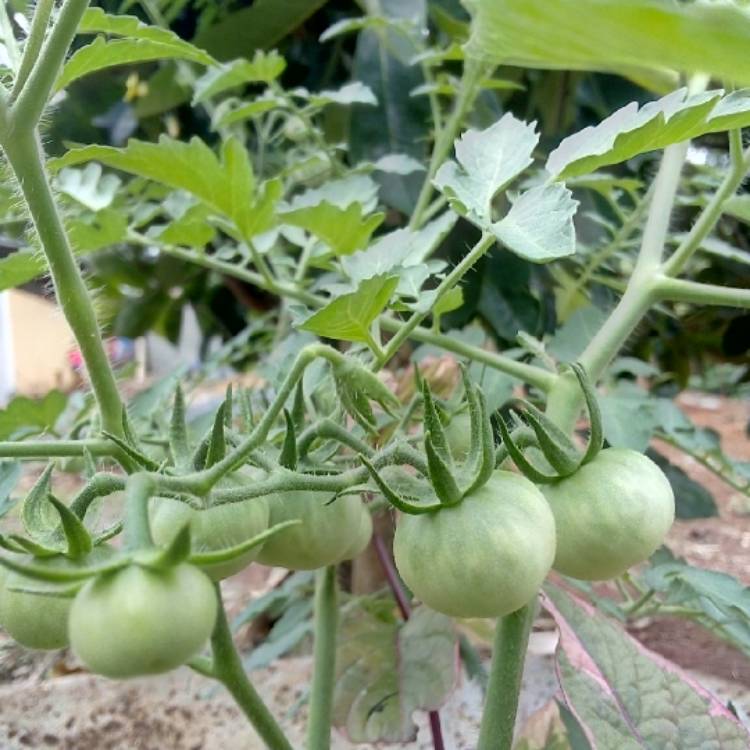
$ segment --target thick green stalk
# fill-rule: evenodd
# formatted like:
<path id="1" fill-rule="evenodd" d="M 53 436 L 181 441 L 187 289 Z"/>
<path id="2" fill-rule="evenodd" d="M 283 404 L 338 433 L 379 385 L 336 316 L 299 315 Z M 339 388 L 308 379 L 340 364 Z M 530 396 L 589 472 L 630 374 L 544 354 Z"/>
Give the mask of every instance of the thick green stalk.
<path id="1" fill-rule="evenodd" d="M 86 451 L 95 456 L 117 456 L 120 450 L 112 443 L 106 440 L 92 440 L 68 440 L 6 441 L 0 442 L 0 458 L 43 459 L 58 457 L 74 457 L 83 456 Z"/>
<path id="2" fill-rule="evenodd" d="M 220 589 L 217 584 L 217 595 L 219 603 L 217 620 L 211 640 L 213 656 L 213 674 L 231 694 L 238 706 L 249 720 L 269 750 L 294 750 L 278 724 L 258 693 L 248 679 L 233 640 L 222 601 Z"/>
<path id="3" fill-rule="evenodd" d="M 101 337 L 91 299 L 74 257 L 43 166 L 43 154 L 35 133 L 31 130 L 7 139 L 1 139 L 4 150 L 19 184 L 46 257 L 60 306 L 81 350 L 100 411 L 103 429 L 116 435 L 122 435 L 122 404 L 113 373 Z"/>
<path id="4" fill-rule="evenodd" d="M 718 285 L 705 284 L 688 280 L 663 277 L 656 285 L 656 293 L 660 299 L 678 302 L 683 302 L 701 305 L 717 305 L 731 307 L 750 308 L 750 289 L 726 287 Z"/>
<path id="5" fill-rule="evenodd" d="M 536 608 L 536 601 L 532 600 L 529 604 L 497 621 L 490 674 L 480 732 L 477 750 L 511 750 L 512 745 L 526 651 Z"/>
<path id="6" fill-rule="evenodd" d="M 586 347 L 579 360 L 586 370 L 592 382 L 596 382 L 651 306 L 656 300 L 656 282 L 668 233 L 671 215 L 687 150 L 687 142 L 668 147 L 665 151 L 656 179 L 641 246 L 635 268 L 623 296 L 608 318 Z M 575 378 L 570 372 L 558 379 L 548 394 L 547 413 L 563 430 L 571 430 L 583 403 L 583 398 Z"/>
<path id="7" fill-rule="evenodd" d="M 329 750 L 330 744 L 336 652 L 336 634 L 338 622 L 338 596 L 336 574 L 336 565 L 317 570 L 315 592 L 314 668 L 310 697 L 310 704 L 307 740 L 307 750 Z"/>
<path id="8" fill-rule="evenodd" d="M 103 429 L 116 435 L 122 435 L 122 404 L 114 376 L 100 334 L 92 301 L 72 252 L 43 164 L 42 150 L 34 131 L 30 130 L 7 139 L 0 138 L 7 158 L 17 179 L 47 260 L 59 303 L 80 348 L 100 411 Z"/>

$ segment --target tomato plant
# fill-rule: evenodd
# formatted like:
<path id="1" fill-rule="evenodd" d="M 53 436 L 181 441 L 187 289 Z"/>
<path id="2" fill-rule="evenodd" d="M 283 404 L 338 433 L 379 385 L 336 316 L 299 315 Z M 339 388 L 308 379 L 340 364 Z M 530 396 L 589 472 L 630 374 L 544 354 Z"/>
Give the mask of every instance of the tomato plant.
<path id="1" fill-rule="evenodd" d="M 69 644 L 89 671 L 114 678 L 162 673 L 184 664 L 226 688 L 269 748 L 291 750 L 291 741 L 253 687 L 236 646 L 217 582 L 255 562 L 315 573 L 314 600 L 287 609 L 303 620 L 283 632 L 287 649 L 314 632 L 307 749 L 328 750 L 334 723 L 357 742 L 414 741 L 411 713 L 426 709 L 435 749 L 444 746 L 438 708 L 453 684 L 458 640 L 451 617 L 497 619 L 477 750 L 510 750 L 529 634 L 539 601 L 559 626 L 558 671 L 569 731 L 593 746 L 747 746 L 747 733 L 726 708 L 635 647 L 621 628 L 592 612 L 617 608 L 621 620 L 662 611 L 689 617 L 750 652 L 748 608 L 739 583 L 697 574 L 659 548 L 684 500 L 686 482 L 662 456 L 659 466 L 644 455 L 653 437 L 686 453 L 747 496 L 746 468 L 724 455 L 716 437 L 692 423 L 664 394 L 690 380 L 690 358 L 678 360 L 659 331 L 686 325 L 715 307 L 734 348 L 749 308 L 745 180 L 750 168 L 742 130 L 750 125 L 749 11 L 740 4 L 596 0 L 473 0 L 465 11 L 455 2 L 366 3 L 361 17 L 335 4 L 258 1 L 245 8 L 141 2 L 130 16 L 112 14 L 83 0 L 39 0 L 28 24 L 0 16 L 4 78 L 0 90 L 0 146 L 9 180 L 0 193 L 0 220 L 15 251 L 0 258 L 0 290 L 48 275 L 85 367 L 86 396 L 15 399 L 0 415 L 0 516 L 10 507 L 20 461 L 48 463 L 0 540 L 0 625 L 27 647 L 52 649 Z M 182 369 L 129 399 L 109 358 L 103 331 L 136 336 L 153 329 L 176 341 L 189 304 L 204 335 L 200 367 Z M 89 75 L 114 96 L 112 109 L 79 119 L 108 124 L 98 135 L 65 119 Z M 384 569 L 389 592 L 361 596 L 338 571 L 365 563 L 369 547 Z M 233 373 L 227 393 L 190 400 L 218 371 Z M 80 487 L 68 501 L 59 500 L 58 468 L 80 473 Z M 303 597 L 305 573 L 293 573 L 270 598 Z M 605 602 L 585 581 L 615 579 L 621 600 Z M 96 512 L 123 493 L 126 500 L 104 529 Z M 645 690 L 680 699 L 665 707 L 641 699 Z M 465 637 L 460 652 L 468 668 L 481 660 Z M 121 98 L 123 64 L 152 78 L 129 77 Z M 321 49 L 331 51 L 329 64 L 309 65 Z M 197 29 L 190 42 L 169 26 Z M 588 440 L 579 448 L 583 409 Z"/>

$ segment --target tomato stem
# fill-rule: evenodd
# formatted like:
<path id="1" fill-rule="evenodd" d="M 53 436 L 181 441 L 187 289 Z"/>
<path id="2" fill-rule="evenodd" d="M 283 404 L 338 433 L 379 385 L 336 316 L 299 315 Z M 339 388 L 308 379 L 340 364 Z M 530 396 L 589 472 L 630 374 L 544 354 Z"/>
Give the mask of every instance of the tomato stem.
<path id="1" fill-rule="evenodd" d="M 262 740 L 270 750 L 293 750 L 292 746 L 259 694 L 248 679 L 241 660 L 233 641 L 222 599 L 220 589 L 217 583 L 217 596 L 219 602 L 217 620 L 211 639 L 213 658 L 213 671 L 217 680 L 228 690 L 241 710 L 249 720 Z"/>
<path id="2" fill-rule="evenodd" d="M 477 750 L 511 750 L 512 745 L 526 651 L 536 609 L 536 598 L 525 606 L 497 621 L 489 682 Z"/>
<path id="3" fill-rule="evenodd" d="M 314 613 L 314 668 L 311 688 L 307 746 L 309 750 L 329 750 L 330 743 L 335 675 L 336 643 L 336 635 L 338 623 L 338 590 L 335 564 L 317 571 L 316 575 Z"/>

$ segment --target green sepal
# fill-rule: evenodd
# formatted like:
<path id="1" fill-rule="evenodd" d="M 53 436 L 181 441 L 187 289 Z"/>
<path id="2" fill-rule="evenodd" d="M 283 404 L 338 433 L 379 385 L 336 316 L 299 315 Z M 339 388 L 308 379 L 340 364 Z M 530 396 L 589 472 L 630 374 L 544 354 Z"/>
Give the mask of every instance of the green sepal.
<path id="1" fill-rule="evenodd" d="M 121 421 L 124 439 L 131 447 L 138 449 L 139 445 L 135 434 L 131 426 L 127 410 L 127 407 L 123 406 L 121 416 Z"/>
<path id="2" fill-rule="evenodd" d="M 580 467 L 581 457 L 571 440 L 557 425 L 531 403 L 518 399 L 512 399 L 510 408 L 514 408 L 522 414 L 533 430 L 537 438 L 539 446 L 545 458 L 560 476 L 568 476 L 572 474 Z"/>
<path id="3" fill-rule="evenodd" d="M 280 532 L 294 526 L 300 525 L 302 521 L 298 519 L 294 519 L 276 524 L 257 535 L 239 544 L 232 547 L 208 552 L 192 553 L 189 558 L 190 562 L 196 565 L 203 566 L 226 562 L 230 561 L 243 555 L 248 551 L 262 544 Z"/>
<path id="4" fill-rule="evenodd" d="M 444 507 L 442 503 L 420 504 L 406 499 L 397 494 L 388 484 L 367 458 L 359 453 L 359 458 L 362 463 L 368 470 L 378 488 L 388 502 L 399 511 L 412 515 L 426 514 L 436 512 Z"/>
<path id="5" fill-rule="evenodd" d="M 190 467 L 190 455 L 186 417 L 186 412 L 184 395 L 181 387 L 178 383 L 175 392 L 169 428 L 169 447 L 176 469 L 187 471 Z"/>
<path id="6" fill-rule="evenodd" d="M 603 447 L 604 441 L 603 426 L 601 412 L 593 386 L 583 366 L 576 362 L 570 365 L 578 380 L 583 393 L 590 421 L 590 434 L 588 443 L 581 462 L 581 466 L 593 460 Z"/>
<path id="7" fill-rule="evenodd" d="M 249 389 L 240 389 L 240 407 L 242 415 L 242 419 L 245 431 L 249 433 L 254 428 L 254 414 Z"/>
<path id="8" fill-rule="evenodd" d="M 26 551 L 25 547 L 17 541 L 20 537 L 16 535 L 7 535 L 0 534 L 0 548 L 13 553 L 25 553 Z"/>
<path id="9" fill-rule="evenodd" d="M 226 447 L 225 424 L 224 416 L 226 412 L 226 400 L 218 407 L 215 417 L 207 448 L 205 463 L 204 468 L 209 468 L 223 459 L 226 454 Z"/>
<path id="10" fill-rule="evenodd" d="M 466 495 L 479 489 L 489 480 L 495 470 L 495 453 L 494 434 L 490 417 L 483 392 L 479 386 L 471 385 L 467 388 L 467 398 L 469 398 L 472 441 L 473 445 L 475 432 L 479 435 L 478 459 L 475 464 L 471 464 L 473 471 L 471 482 L 462 494 Z"/>
<path id="11" fill-rule="evenodd" d="M 54 568 L 47 566 L 22 562 L 0 555 L 0 564 L 10 570 L 30 578 L 43 581 L 58 582 L 66 582 L 81 581 L 93 577 L 113 572 L 125 567 L 130 560 L 124 556 L 118 559 L 114 559 L 106 564 L 86 567 Z"/>
<path id="12" fill-rule="evenodd" d="M 297 450 L 297 440 L 294 419 L 288 410 L 284 409 L 284 415 L 286 423 L 286 429 L 282 449 L 279 458 L 279 464 L 284 467 L 291 470 L 296 470 L 298 461 Z"/>
<path id="13" fill-rule="evenodd" d="M 19 551 L 41 558 L 56 556 L 62 554 L 62 549 L 57 547 L 52 547 L 45 544 L 41 544 L 33 540 L 15 534 L 11 534 L 6 538 L 11 544 L 16 545 L 17 549 L 12 551 Z M 8 546 L 4 545 L 7 549 L 11 549 Z"/>
<path id="14" fill-rule="evenodd" d="M 224 411 L 224 425 L 228 430 L 232 428 L 233 412 L 233 388 L 231 383 L 228 383 L 226 390 L 224 404 L 225 408 Z"/>
<path id="15" fill-rule="evenodd" d="M 369 401 L 363 394 L 352 390 L 345 385 L 340 385 L 338 391 L 342 405 L 347 413 L 369 434 L 375 433 L 377 428 L 377 422 L 373 411 Z"/>
<path id="16" fill-rule="evenodd" d="M 172 568 L 188 559 L 191 553 L 191 537 L 190 522 L 186 521 L 179 529 L 167 546 L 160 548 L 150 548 L 139 550 L 133 557 L 134 562 L 145 567 L 161 570 Z"/>
<path id="17" fill-rule="evenodd" d="M 522 426 L 514 429 L 511 434 L 514 442 L 519 449 L 524 449 L 528 447 L 539 448 L 539 444 L 535 434 L 531 429 L 526 426 Z M 501 442 L 498 446 L 495 453 L 495 465 L 497 469 L 510 457 L 506 446 Z M 502 418 L 498 412 L 495 416 L 497 425 Z M 502 434 L 499 427 L 495 434 Z"/>
<path id="18" fill-rule="evenodd" d="M 298 382 L 295 391 L 294 399 L 291 414 L 293 423 L 296 431 L 300 431 L 304 428 L 306 407 L 305 403 L 303 379 L 301 378 Z"/>
<path id="19" fill-rule="evenodd" d="M 427 381 L 423 379 L 422 395 L 424 415 L 424 427 L 425 435 L 429 434 L 434 449 L 448 466 L 452 467 L 452 460 L 442 420 L 438 411 Z"/>
<path id="20" fill-rule="evenodd" d="M 205 468 L 211 436 L 211 431 L 209 431 L 200 441 L 194 451 L 191 458 L 192 464 L 196 471 L 200 471 Z"/>
<path id="21" fill-rule="evenodd" d="M 123 521 L 117 521 L 93 536 L 92 542 L 94 547 L 99 545 L 118 535 L 123 529 Z"/>
<path id="22" fill-rule="evenodd" d="M 50 493 L 47 498 L 57 511 L 60 517 L 61 523 L 67 546 L 66 556 L 74 560 L 83 558 L 91 552 L 93 545 L 91 536 L 81 520 L 63 503 Z"/>
<path id="23" fill-rule="evenodd" d="M 24 528 L 31 539 L 41 542 L 47 541 L 47 537 L 59 526 L 59 517 L 50 504 L 47 498 L 50 488 L 51 476 L 54 464 L 50 463 L 46 467 L 25 498 L 22 504 L 21 515 Z"/>
<path id="24" fill-rule="evenodd" d="M 505 422 L 502 417 L 498 420 L 498 424 L 502 437 L 503 443 L 507 450 L 510 457 L 522 474 L 536 484 L 548 484 L 559 480 L 559 476 L 546 474 L 538 469 L 526 458 L 521 450 L 512 437 Z"/>
<path id="25" fill-rule="evenodd" d="M 119 447 L 129 457 L 141 467 L 149 471 L 156 471 L 160 468 L 157 463 L 147 456 L 139 449 L 128 442 L 110 432 L 102 431 L 102 435 Z"/>
<path id="26" fill-rule="evenodd" d="M 453 475 L 452 467 L 447 463 L 437 450 L 433 441 L 432 434 L 428 433 L 425 438 L 425 449 L 430 483 L 437 496 L 443 505 L 449 506 L 458 504 L 461 500 L 463 495 Z"/>

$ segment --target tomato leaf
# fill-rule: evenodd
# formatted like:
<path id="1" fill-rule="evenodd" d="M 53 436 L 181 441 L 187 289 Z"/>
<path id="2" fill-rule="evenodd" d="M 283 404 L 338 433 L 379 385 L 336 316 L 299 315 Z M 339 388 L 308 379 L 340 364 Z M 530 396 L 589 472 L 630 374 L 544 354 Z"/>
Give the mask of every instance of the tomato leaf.
<path id="1" fill-rule="evenodd" d="M 21 511 L 22 522 L 26 532 L 32 540 L 41 544 L 47 545 L 51 537 L 60 528 L 60 516 L 48 498 L 50 488 L 51 476 L 54 465 L 50 462 L 24 499 Z M 54 548 L 62 552 L 65 548 L 64 539 L 60 539 Z"/>
<path id="2" fill-rule="evenodd" d="M 504 218 L 492 225 L 492 230 L 497 239 L 510 250 L 524 259 L 537 263 L 543 263 L 574 254 L 576 250 L 576 239 L 573 218 L 579 203 L 573 199 L 571 192 L 561 185 L 543 185 L 534 187 L 520 195 Z"/>
<path id="3" fill-rule="evenodd" d="M 742 84 L 750 82 L 750 61 L 746 53 L 750 40 L 750 13 L 736 4 L 722 3 L 668 3 L 649 0 L 556 0 L 553 4 L 546 0 L 473 0 L 474 16 L 467 54 L 491 60 L 499 64 L 563 70 L 594 70 L 630 73 L 672 68 L 679 71 L 703 72 Z"/>
<path id="4" fill-rule="evenodd" d="M 381 617 L 365 609 L 350 610 L 351 614 L 342 622 L 337 659 L 337 677 L 334 693 L 333 723 L 344 730 L 352 742 L 409 742 L 416 738 L 416 728 L 411 718 L 414 711 L 437 709 L 446 699 L 457 679 L 457 639 L 451 618 L 419 606 L 404 625 L 387 616 Z"/>
<path id="5" fill-rule="evenodd" d="M 497 122 L 483 131 L 469 129 L 455 143 L 457 162 L 450 160 L 441 166 L 434 179 L 435 186 L 448 197 L 454 209 L 482 227 L 492 223 L 491 206 L 493 197 L 532 163 L 532 153 L 540 138 L 535 129 L 535 123 L 527 124 L 508 113 Z"/>
<path id="6" fill-rule="evenodd" d="M 325 200 L 317 205 L 301 208 L 280 214 L 281 221 L 305 229 L 325 243 L 335 255 L 348 255 L 366 246 L 372 234 L 382 222 L 384 218 L 384 213 L 377 213 L 365 218 L 362 205 L 356 201 L 344 209 L 338 207 Z"/>
<path id="7" fill-rule="evenodd" d="M 589 173 L 603 166 L 620 163 L 641 153 L 655 150 L 708 133 L 747 126 L 750 122 L 750 90 L 735 91 L 724 98 L 722 89 L 689 96 L 685 87 L 662 98 L 639 107 L 633 102 L 618 110 L 596 126 L 589 127 L 565 139 L 549 156 L 546 166 L 550 173 L 560 179 Z"/>
<path id="8" fill-rule="evenodd" d="M 134 16 L 123 16 L 107 15 L 101 8 L 90 8 L 86 12 L 78 29 L 79 33 L 102 33 L 124 38 L 109 40 L 97 36 L 94 42 L 77 50 L 65 64 L 55 86 L 56 90 L 61 90 L 80 77 L 99 70 L 117 65 L 165 59 L 180 59 L 204 65 L 210 65 L 215 61 L 207 52 L 185 41 L 169 30 L 144 24 Z"/>
<path id="9" fill-rule="evenodd" d="M 662 548 L 651 557 L 651 564 L 639 577 L 643 584 L 661 594 L 665 603 L 693 609 L 699 613 L 695 618 L 699 623 L 722 638 L 732 643 L 746 655 L 750 657 L 750 589 L 734 578 L 724 573 L 695 567 L 672 555 L 667 548 Z"/>
<path id="10" fill-rule="evenodd" d="M 312 94 L 308 97 L 311 105 L 318 107 L 324 106 L 329 104 L 348 105 L 359 104 L 377 106 L 378 100 L 370 87 L 359 81 L 354 81 L 343 86 L 336 90 L 326 90 Z"/>
<path id="11" fill-rule="evenodd" d="M 278 78 L 286 67 L 286 61 L 276 50 L 266 53 L 261 50 L 256 50 L 252 60 L 238 59 L 226 64 L 213 66 L 206 71 L 195 83 L 194 90 L 193 104 L 197 104 L 205 101 L 216 95 L 231 89 L 251 83 L 270 83 Z"/>
<path id="12" fill-rule="evenodd" d="M 0 410 L 0 440 L 5 440 L 10 438 L 18 439 L 22 436 L 42 433 L 53 428 L 62 414 L 67 404 L 67 398 L 61 391 L 53 390 L 40 399 L 33 399 L 23 396 L 18 396 L 12 399 L 4 410 Z"/>
<path id="13" fill-rule="evenodd" d="M 361 282 L 355 291 L 339 295 L 306 319 L 299 327 L 323 337 L 341 340 L 366 343 L 371 340 L 370 326 L 387 305 L 398 284 L 398 276 L 379 275 Z"/>
<path id="14" fill-rule="evenodd" d="M 750 740 L 747 732 L 723 704 L 677 667 L 645 648 L 613 622 L 607 619 L 588 604 L 568 594 L 556 586 L 547 586 L 541 601 L 559 628 L 560 640 L 556 655 L 560 682 L 566 704 L 575 716 L 593 748 L 690 747 L 715 747 L 724 750 L 744 750 Z"/>

